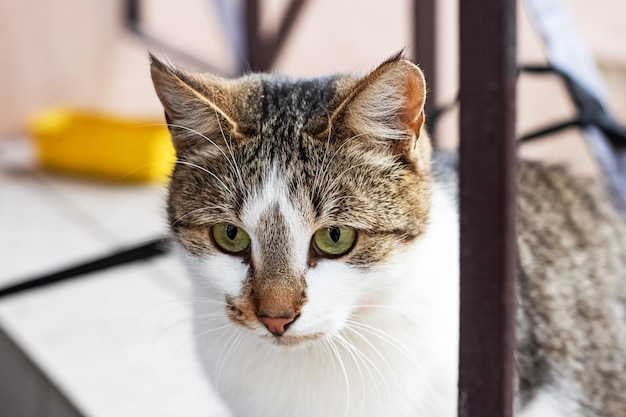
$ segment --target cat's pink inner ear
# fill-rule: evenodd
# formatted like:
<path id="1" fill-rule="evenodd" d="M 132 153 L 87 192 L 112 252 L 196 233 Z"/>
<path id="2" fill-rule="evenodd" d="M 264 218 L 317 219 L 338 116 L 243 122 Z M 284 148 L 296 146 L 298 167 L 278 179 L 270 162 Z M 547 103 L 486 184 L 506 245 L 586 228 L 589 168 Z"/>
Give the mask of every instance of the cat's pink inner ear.
<path id="1" fill-rule="evenodd" d="M 335 112 L 334 119 L 345 121 L 353 130 L 383 139 L 396 140 L 404 140 L 419 137 L 424 118 L 423 111 L 426 94 L 425 80 L 421 70 L 416 65 L 400 56 L 396 56 L 385 62 L 356 84 L 351 92 Z"/>
<path id="2" fill-rule="evenodd" d="M 428 135 L 423 131 L 424 117 L 424 107 L 426 95 L 426 85 L 423 73 L 418 66 L 400 56 L 395 56 L 382 64 L 354 86 L 351 92 L 333 115 L 335 120 L 345 124 L 357 133 L 361 133 L 373 138 L 386 140 L 390 149 L 405 161 L 424 171 L 429 171 L 431 150 Z"/>
<path id="3" fill-rule="evenodd" d="M 402 119 L 402 123 L 409 129 L 414 132 L 418 138 L 424 121 L 424 107 L 426 92 L 425 82 L 423 74 L 419 68 L 411 63 L 406 62 L 409 67 L 405 74 L 404 106 L 400 114 Z"/>

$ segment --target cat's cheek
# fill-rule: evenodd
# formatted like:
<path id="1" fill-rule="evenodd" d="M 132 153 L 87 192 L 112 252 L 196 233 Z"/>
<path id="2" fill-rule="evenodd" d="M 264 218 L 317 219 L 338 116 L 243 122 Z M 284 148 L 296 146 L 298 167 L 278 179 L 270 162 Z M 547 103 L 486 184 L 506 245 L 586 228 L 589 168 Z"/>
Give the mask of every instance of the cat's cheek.
<path id="1" fill-rule="evenodd" d="M 210 287 L 227 297 L 236 297 L 241 293 L 242 285 L 246 278 L 248 270 L 248 265 L 244 264 L 239 258 L 223 254 L 215 254 L 213 255 L 207 255 L 195 261 L 195 271 L 194 278 L 200 286 Z"/>
<path id="2" fill-rule="evenodd" d="M 349 318 L 362 294 L 361 275 L 357 269 L 338 260 L 325 260 L 318 263 L 316 267 L 309 270 L 306 275 L 307 291 L 307 302 L 303 308 L 300 326 L 308 328 L 309 332 L 327 335 L 335 334 L 345 327 L 346 322 Z"/>

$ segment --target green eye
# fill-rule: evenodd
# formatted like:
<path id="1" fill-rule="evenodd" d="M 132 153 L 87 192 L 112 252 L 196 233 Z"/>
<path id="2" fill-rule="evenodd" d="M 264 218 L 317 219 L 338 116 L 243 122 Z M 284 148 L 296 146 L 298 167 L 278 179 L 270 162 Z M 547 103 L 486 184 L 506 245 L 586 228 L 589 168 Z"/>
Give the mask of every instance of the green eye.
<path id="1" fill-rule="evenodd" d="M 242 229 L 228 223 L 218 223 L 211 227 L 211 233 L 214 241 L 217 245 L 221 249 L 228 253 L 235 254 L 241 253 L 249 247 L 250 243 L 250 236 Z"/>
<path id="2" fill-rule="evenodd" d="M 326 227 L 319 230 L 315 233 L 313 239 L 315 246 L 318 250 L 320 252 L 331 257 L 337 257 L 346 253 L 353 248 L 357 234 L 355 229 L 351 227 L 337 226 L 339 227 Z"/>

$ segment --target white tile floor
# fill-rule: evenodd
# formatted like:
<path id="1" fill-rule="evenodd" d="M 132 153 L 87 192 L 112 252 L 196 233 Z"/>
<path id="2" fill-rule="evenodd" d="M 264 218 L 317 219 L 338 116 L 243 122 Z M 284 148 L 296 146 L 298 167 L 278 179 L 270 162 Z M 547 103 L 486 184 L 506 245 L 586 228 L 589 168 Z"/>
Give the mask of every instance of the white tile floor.
<path id="1" fill-rule="evenodd" d="M 205 417 L 226 415 L 200 374 L 194 355 L 190 331 L 187 281 L 175 259 L 165 257 L 94 274 L 88 278 L 63 283 L 0 300 L 0 325 L 85 414 L 91 417 L 194 416 Z M 49 272 L 98 255 L 127 244 L 131 244 L 165 234 L 162 186 L 124 186 L 83 181 L 46 174 L 36 169 L 28 142 L 21 138 L 0 141 L 0 286 L 28 276 Z"/>

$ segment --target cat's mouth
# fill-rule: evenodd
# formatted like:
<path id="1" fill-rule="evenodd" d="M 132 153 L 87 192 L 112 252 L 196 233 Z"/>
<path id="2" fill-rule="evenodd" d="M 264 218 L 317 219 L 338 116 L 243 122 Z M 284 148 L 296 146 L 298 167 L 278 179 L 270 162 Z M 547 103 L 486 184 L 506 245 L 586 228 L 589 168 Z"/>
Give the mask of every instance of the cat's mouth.
<path id="1" fill-rule="evenodd" d="M 255 337 L 257 337 L 265 342 L 270 343 L 277 346 L 288 347 L 300 345 L 323 338 L 326 334 L 318 332 L 307 334 L 295 334 L 291 331 L 288 331 L 283 334 L 273 334 L 266 328 L 257 324 L 252 320 L 247 321 L 237 320 L 231 320 L 232 324 L 236 327 L 245 329 L 249 332 L 253 333 Z"/>
<path id="2" fill-rule="evenodd" d="M 324 333 L 320 332 L 306 333 L 301 334 L 291 326 L 300 318 L 300 314 L 288 316 L 269 317 L 258 313 L 255 308 L 253 303 L 249 302 L 241 302 L 237 303 L 235 299 L 231 298 L 226 298 L 226 310 L 227 316 L 233 324 L 252 331 L 256 336 L 274 345 L 281 346 L 293 346 L 302 344 L 323 337 Z"/>

